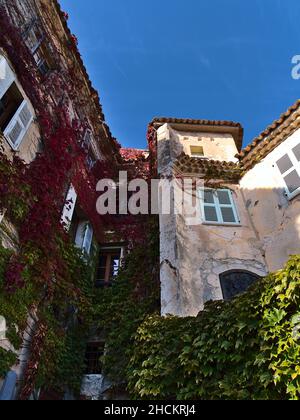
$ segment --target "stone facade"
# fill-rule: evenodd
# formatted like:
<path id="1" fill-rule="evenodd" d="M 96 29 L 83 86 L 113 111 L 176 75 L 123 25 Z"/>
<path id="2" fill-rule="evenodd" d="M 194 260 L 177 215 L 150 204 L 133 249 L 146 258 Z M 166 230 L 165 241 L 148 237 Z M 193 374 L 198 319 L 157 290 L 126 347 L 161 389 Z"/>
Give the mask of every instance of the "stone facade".
<path id="1" fill-rule="evenodd" d="M 116 158 L 119 149 L 111 135 L 110 130 L 105 121 L 98 94 L 91 84 L 74 39 L 67 25 L 67 17 L 61 10 L 59 4 L 56 0 L 2 0 L 0 5 L 17 31 L 28 58 L 28 68 L 32 70 L 32 76 L 35 80 L 40 97 L 44 101 L 42 105 L 47 115 L 53 115 L 58 106 L 65 109 L 72 123 L 81 124 L 81 130 L 78 130 L 78 143 L 86 153 L 86 164 L 82 172 L 82 178 L 88 180 L 93 167 L 100 161 L 112 166 L 116 165 Z M 26 87 L 22 85 L 20 68 L 12 62 L 19 63 L 15 53 L 10 54 L 0 46 L 0 63 L 1 67 L 0 80 L 0 99 L 7 95 L 13 86 L 28 108 L 31 117 L 15 145 L 11 140 L 9 131 L 6 127 L 0 130 L 0 141 L 6 155 L 10 158 L 15 154 L 28 165 L 34 161 L 38 153 L 43 153 L 43 139 L 41 133 L 40 123 L 37 117 L 38 113 L 30 99 L 26 94 Z M 78 230 L 84 224 L 90 228 L 82 233 L 89 242 L 79 239 L 80 247 L 84 241 L 85 250 L 90 250 L 92 243 L 97 247 L 97 243 L 89 217 L 83 209 L 84 205 L 75 191 L 72 197 L 72 208 L 69 212 L 70 218 L 69 233 L 78 239 Z M 28 344 L 31 340 L 30 327 L 32 331 L 38 319 L 35 315 L 33 310 L 28 319 L 28 330 L 24 331 L 24 346 L 20 349 L 14 349 L 0 330 L 0 347 L 15 352 L 18 357 L 18 365 L 11 368 L 16 375 L 15 386 L 21 381 L 28 361 Z M 19 242 L 17 230 L 3 211 L 0 215 L 0 244 L 6 248 L 18 250 Z M 18 122 L 20 108 L 10 116 L 8 128 Z M 66 174 L 65 185 L 66 198 L 71 186 L 70 174 Z M 69 85 L 72 77 L 72 83 L 76 83 L 76 96 Z M 70 203 L 66 203 L 65 208 L 61 209 L 63 218 L 66 206 L 70 209 Z M 0 398 L 4 398 L 1 389 L 4 379 L 0 383 Z M 5 389 L 13 383 L 9 380 Z M 13 390 L 12 399 L 17 390 Z M 0 320 L 3 327 L 4 320 Z"/>
<path id="2" fill-rule="evenodd" d="M 262 159 L 257 159 L 252 168 L 244 171 L 242 160 L 237 166 L 242 170 L 239 179 L 232 182 L 218 174 L 206 177 L 201 168 L 202 162 L 208 168 L 224 167 L 226 162 L 238 163 L 239 153 L 238 138 L 231 123 L 219 122 L 202 122 L 170 119 L 157 125 L 158 156 L 159 176 L 178 179 L 177 163 L 183 159 L 184 165 L 181 165 L 180 177 L 201 181 L 204 188 L 223 189 L 231 190 L 239 221 L 235 224 L 205 222 L 199 194 L 194 190 L 194 197 L 198 211 L 196 222 L 190 223 L 189 216 L 184 212 L 180 214 L 160 215 L 161 273 L 161 298 L 163 315 L 171 314 L 179 316 L 196 316 L 203 308 L 207 301 L 224 299 L 220 277 L 224 273 L 243 271 L 261 277 L 272 271 L 282 268 L 291 255 L 300 253 L 300 205 L 298 192 L 291 199 L 286 192 L 287 186 L 277 166 L 278 160 L 288 151 L 300 144 L 300 130 L 295 130 L 278 144 Z M 270 140 L 267 136 L 263 141 L 269 145 Z M 199 159 L 198 167 L 194 159 Z M 202 153 L 197 156 L 197 151 Z M 196 155 L 193 159 L 193 151 Z"/>

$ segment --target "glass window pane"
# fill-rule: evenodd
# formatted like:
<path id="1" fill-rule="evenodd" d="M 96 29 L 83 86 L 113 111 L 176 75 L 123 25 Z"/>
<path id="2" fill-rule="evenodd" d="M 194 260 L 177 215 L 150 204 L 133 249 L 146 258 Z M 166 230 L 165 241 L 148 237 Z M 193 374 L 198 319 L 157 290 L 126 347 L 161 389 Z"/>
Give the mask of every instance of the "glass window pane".
<path id="1" fill-rule="evenodd" d="M 224 223 L 236 223 L 237 221 L 235 217 L 235 215 L 233 209 L 228 207 L 221 207 L 221 211 Z"/>
<path id="2" fill-rule="evenodd" d="M 292 193 L 299 188 L 300 188 L 300 178 L 296 170 L 293 170 L 288 176 L 284 177 L 284 179 L 288 188 L 290 192 L 291 193 Z"/>
<path id="3" fill-rule="evenodd" d="M 210 190 L 205 190 L 204 193 L 204 202 L 208 204 L 214 204 L 214 191 Z"/>
<path id="4" fill-rule="evenodd" d="M 293 147 L 293 152 L 299 162 L 300 160 L 300 144 L 298 145 L 294 148 Z"/>
<path id="5" fill-rule="evenodd" d="M 260 278 L 256 275 L 251 273 L 246 272 L 242 272 L 236 271 L 238 272 L 231 272 L 222 274 L 220 277 L 224 299 L 227 300 L 231 300 L 236 296 L 247 291 L 252 284 L 256 282 Z"/>
<path id="6" fill-rule="evenodd" d="M 218 190 L 217 193 L 220 204 L 232 205 L 231 204 L 230 195 L 230 191 L 226 191 Z"/>
<path id="7" fill-rule="evenodd" d="M 282 175 L 283 174 L 285 173 L 293 167 L 293 165 L 288 155 L 284 155 L 278 162 L 277 160 L 277 165 Z"/>
<path id="8" fill-rule="evenodd" d="M 216 209 L 213 207 L 205 206 L 204 209 L 205 217 L 205 221 L 210 222 L 218 222 L 218 218 Z"/>

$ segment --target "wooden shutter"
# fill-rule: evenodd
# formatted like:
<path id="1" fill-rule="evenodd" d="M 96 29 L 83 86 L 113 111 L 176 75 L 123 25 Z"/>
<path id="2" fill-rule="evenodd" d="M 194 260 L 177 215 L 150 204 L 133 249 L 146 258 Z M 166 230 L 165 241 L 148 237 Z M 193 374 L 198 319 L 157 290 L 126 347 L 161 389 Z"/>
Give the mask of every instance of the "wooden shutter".
<path id="1" fill-rule="evenodd" d="M 88 224 L 87 222 L 86 226 L 84 238 L 83 245 L 83 251 L 87 254 L 89 255 L 90 253 L 92 243 L 93 235 L 93 229 L 89 222 Z"/>
<path id="2" fill-rule="evenodd" d="M 66 202 L 63 210 L 62 217 L 62 223 L 64 224 L 67 231 L 70 229 L 71 222 L 74 212 L 76 204 L 77 198 L 77 194 L 72 184 L 69 189 L 68 193 L 66 197 Z"/>
<path id="3" fill-rule="evenodd" d="M 79 223 L 76 235 L 75 242 L 76 246 L 84 252 L 84 253 L 89 255 L 91 248 L 93 236 L 93 229 L 89 222 L 85 221 Z"/>
<path id="4" fill-rule="evenodd" d="M 11 144 L 13 148 L 17 148 L 19 146 L 25 135 L 33 118 L 33 116 L 25 99 L 8 125 L 4 132 L 4 134 Z"/>

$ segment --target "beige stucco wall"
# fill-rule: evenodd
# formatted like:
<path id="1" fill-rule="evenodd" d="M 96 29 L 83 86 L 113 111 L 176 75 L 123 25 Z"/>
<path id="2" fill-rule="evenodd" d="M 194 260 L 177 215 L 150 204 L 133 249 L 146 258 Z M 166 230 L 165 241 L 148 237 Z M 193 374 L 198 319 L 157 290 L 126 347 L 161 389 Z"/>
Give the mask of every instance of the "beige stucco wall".
<path id="1" fill-rule="evenodd" d="M 185 215 L 161 216 L 161 288 L 162 310 L 163 315 L 172 314 L 183 316 L 196 316 L 203 308 L 205 303 L 211 300 L 222 300 L 223 296 L 220 281 L 219 274 L 232 270 L 247 270 L 263 277 L 267 272 L 262 245 L 253 228 L 244 200 L 243 195 L 238 186 L 234 185 L 228 185 L 234 192 L 235 203 L 238 209 L 241 222 L 240 226 L 204 225 L 200 219 L 198 225 L 190 226 Z"/>
<path id="2" fill-rule="evenodd" d="M 253 225 L 243 194 L 238 185 L 223 185 L 233 190 L 235 203 L 239 213 L 240 225 L 232 226 L 202 224 L 200 214 L 196 223 L 190 223 L 190 217 L 185 213 L 181 214 L 161 215 L 160 220 L 161 274 L 161 293 L 162 315 L 171 314 L 181 316 L 195 316 L 204 308 L 204 304 L 211 300 L 219 300 L 223 299 L 219 275 L 229 270 L 244 269 L 264 277 L 267 272 L 267 268 L 265 263 L 263 246 Z M 183 150 L 188 154 L 191 145 L 197 145 L 199 137 L 204 147 L 205 153 L 211 153 L 214 160 L 221 160 L 234 161 L 237 151 L 234 140 L 231 135 L 227 134 L 199 133 L 181 133 L 175 131 L 166 124 L 158 130 L 158 163 L 160 175 L 172 175 L 172 164 Z M 194 193 L 197 203 L 197 208 L 200 212 L 200 201 L 198 195 Z"/>
<path id="3" fill-rule="evenodd" d="M 204 157 L 216 160 L 231 162 L 229 161 L 237 162 L 235 156 L 238 152 L 235 142 L 233 138 L 230 134 L 212 133 L 208 133 L 198 132 L 194 133 L 188 132 L 181 132 L 179 133 L 173 130 L 172 131 L 173 142 L 178 141 L 181 145 L 185 154 L 191 156 L 191 146 L 199 146 L 203 147 L 204 153 Z"/>
<path id="4" fill-rule="evenodd" d="M 291 201 L 287 198 L 283 179 L 275 163 L 290 149 L 300 143 L 300 131 L 299 129 L 245 175 L 241 181 L 240 185 L 246 200 L 247 205 L 257 232 L 263 245 L 269 270 L 274 271 L 282 268 L 289 258 L 289 255 L 300 254 L 300 196 L 296 196 Z"/>

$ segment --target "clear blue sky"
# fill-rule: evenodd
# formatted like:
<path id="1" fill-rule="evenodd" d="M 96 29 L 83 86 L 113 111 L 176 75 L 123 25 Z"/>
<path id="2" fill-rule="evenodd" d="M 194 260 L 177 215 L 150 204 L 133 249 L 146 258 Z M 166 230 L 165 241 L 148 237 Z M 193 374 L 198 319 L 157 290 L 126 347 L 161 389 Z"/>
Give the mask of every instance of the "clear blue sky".
<path id="1" fill-rule="evenodd" d="M 69 25 L 79 40 L 79 47 L 94 86 L 99 90 L 106 119 L 113 133 L 125 147 L 146 147 L 145 133 L 147 125 L 154 116 L 234 120 L 242 123 L 245 129 L 245 145 L 249 142 L 300 97 L 300 82 L 291 78 L 291 58 L 300 53 L 300 0 L 61 0 L 62 9 L 70 14 Z"/>

